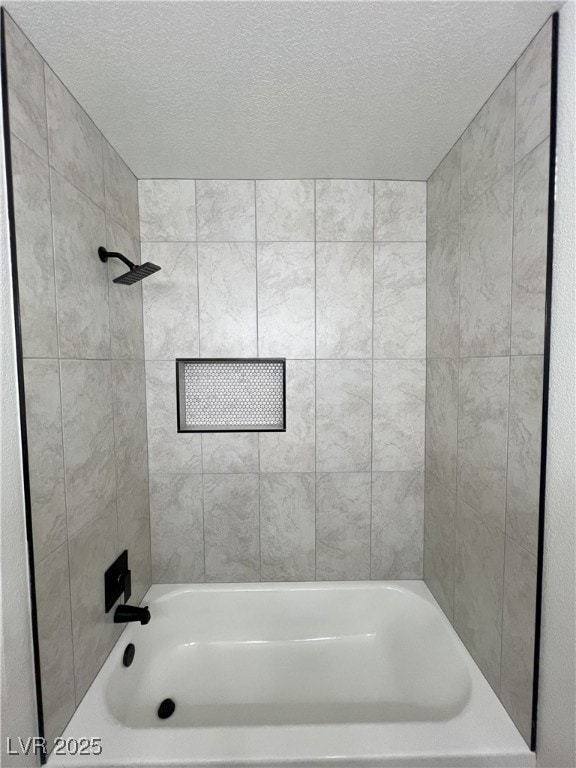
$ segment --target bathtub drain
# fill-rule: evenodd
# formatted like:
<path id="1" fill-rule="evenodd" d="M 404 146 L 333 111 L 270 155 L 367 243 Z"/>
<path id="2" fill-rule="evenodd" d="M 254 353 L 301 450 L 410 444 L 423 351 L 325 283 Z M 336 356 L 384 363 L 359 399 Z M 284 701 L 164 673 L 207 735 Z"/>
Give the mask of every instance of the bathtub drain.
<path id="1" fill-rule="evenodd" d="M 134 659 L 135 652 L 135 648 L 134 644 L 130 643 L 126 646 L 123 656 L 123 667 L 129 667 L 132 663 Z"/>
<path id="2" fill-rule="evenodd" d="M 157 714 L 160 719 L 166 719 L 170 717 L 174 713 L 176 706 L 173 700 L 169 698 L 165 698 L 161 703 L 158 708 Z"/>

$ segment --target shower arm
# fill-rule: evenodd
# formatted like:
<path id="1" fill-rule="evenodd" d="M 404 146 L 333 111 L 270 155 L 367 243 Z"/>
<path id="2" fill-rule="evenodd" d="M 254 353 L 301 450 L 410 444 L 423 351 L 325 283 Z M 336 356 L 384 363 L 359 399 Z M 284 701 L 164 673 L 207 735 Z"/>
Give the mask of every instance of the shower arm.
<path id="1" fill-rule="evenodd" d="M 98 252 L 101 262 L 107 262 L 108 258 L 117 258 L 123 262 L 130 270 L 134 270 L 136 265 L 123 255 L 117 252 L 109 252 L 106 248 L 102 246 L 98 248 Z"/>

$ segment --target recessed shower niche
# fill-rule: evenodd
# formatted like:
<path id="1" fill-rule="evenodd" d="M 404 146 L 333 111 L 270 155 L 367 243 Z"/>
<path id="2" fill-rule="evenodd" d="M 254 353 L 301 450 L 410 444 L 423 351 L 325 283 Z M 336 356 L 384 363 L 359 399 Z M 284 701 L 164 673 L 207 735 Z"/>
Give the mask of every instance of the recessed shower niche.
<path id="1" fill-rule="evenodd" d="M 286 430 L 285 377 L 286 361 L 282 359 L 257 358 L 252 360 L 234 359 L 218 359 L 176 360 L 177 372 L 178 432 L 261 432 Z"/>

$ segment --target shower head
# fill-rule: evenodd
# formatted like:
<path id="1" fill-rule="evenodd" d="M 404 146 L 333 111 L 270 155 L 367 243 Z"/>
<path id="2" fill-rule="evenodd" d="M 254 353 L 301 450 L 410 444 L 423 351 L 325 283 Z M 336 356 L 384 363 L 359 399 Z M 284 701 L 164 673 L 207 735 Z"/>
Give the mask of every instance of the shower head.
<path id="1" fill-rule="evenodd" d="M 129 267 L 129 271 L 114 279 L 113 282 L 121 284 L 130 285 L 139 281 L 151 274 L 160 270 L 160 267 L 150 262 L 140 265 L 136 265 L 120 253 L 107 251 L 107 249 L 102 246 L 98 248 L 98 253 L 102 262 L 107 262 L 108 258 L 117 258 Z"/>

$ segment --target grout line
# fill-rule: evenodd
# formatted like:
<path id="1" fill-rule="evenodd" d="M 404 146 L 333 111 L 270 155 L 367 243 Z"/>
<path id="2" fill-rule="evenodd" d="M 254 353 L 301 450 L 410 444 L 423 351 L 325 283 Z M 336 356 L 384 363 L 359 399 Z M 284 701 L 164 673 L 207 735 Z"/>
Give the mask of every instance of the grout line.
<path id="1" fill-rule="evenodd" d="M 258 269 L 258 256 L 257 229 L 257 199 L 256 180 L 253 181 L 254 197 L 254 255 L 255 259 L 256 305 L 256 357 L 260 357 L 259 326 L 259 292 Z M 260 583 L 262 580 L 262 540 L 261 517 L 261 469 L 260 438 L 262 433 L 257 432 L 258 471 L 258 535 L 259 557 L 259 571 Z"/>
<path id="2" fill-rule="evenodd" d="M 373 469 L 374 453 L 374 380 L 375 376 L 374 363 L 375 295 L 375 233 L 376 211 L 376 195 L 375 180 L 372 183 L 372 215 L 373 219 L 372 234 L 372 315 L 371 340 L 372 344 L 371 349 L 371 392 L 370 415 L 370 507 L 369 546 L 369 562 L 368 577 L 371 581 L 373 577 L 372 566 L 372 545 L 373 523 L 373 497 L 374 473 Z"/>
<path id="3" fill-rule="evenodd" d="M 505 581 L 506 567 L 508 498 L 509 455 L 510 433 L 511 378 L 512 374 L 511 358 L 512 346 L 512 320 L 513 298 L 514 256 L 515 214 L 516 166 L 514 162 L 515 156 L 517 125 L 516 113 L 517 93 L 517 70 L 515 65 L 513 69 L 514 75 L 514 126 L 512 144 L 513 167 L 512 172 L 512 198 L 510 256 L 510 294 L 508 336 L 508 392 L 506 422 L 506 460 L 504 494 L 504 550 L 502 580 L 501 603 L 500 646 L 499 687 L 498 697 L 500 694 L 502 686 L 502 668 L 504 625 Z"/>
<path id="4" fill-rule="evenodd" d="M 451 568 L 452 590 L 452 604 L 451 608 L 452 618 L 451 622 L 455 627 L 456 587 L 456 577 L 455 573 L 458 539 L 458 517 L 459 465 L 460 409 L 460 380 L 461 360 L 460 356 L 461 300 L 461 272 L 462 250 L 461 238 L 462 224 L 462 144 L 458 157 L 458 278 L 458 346 L 456 362 L 456 385 L 457 389 L 456 406 L 456 440 L 455 495 L 453 528 L 452 561 Z"/>
<path id="5" fill-rule="evenodd" d="M 44 62 L 42 59 L 42 77 L 44 89 L 44 101 L 46 113 L 46 124 L 48 160 L 47 167 L 48 173 L 52 252 L 54 281 L 54 291 L 57 346 L 57 364 L 59 384 L 60 406 L 60 418 L 62 453 L 62 464 L 64 487 L 64 495 L 66 530 L 66 549 L 68 561 L 68 592 L 70 611 L 70 634 L 72 650 L 72 676 L 74 683 L 74 700 L 75 710 L 77 706 L 76 652 L 74 640 L 74 617 L 72 599 L 72 585 L 70 551 L 68 485 L 67 476 L 64 431 L 64 415 L 62 377 L 62 366 L 60 336 L 59 309 L 58 294 L 56 286 L 56 253 L 54 229 L 52 178 L 52 170 L 49 162 L 50 156 L 47 99 Z"/>
<path id="6" fill-rule="evenodd" d="M 201 358 L 201 320 L 200 297 L 200 251 L 198 245 L 198 198 L 197 179 L 194 179 L 194 194 L 195 238 L 193 241 L 181 241 L 186 242 L 194 243 L 196 256 L 196 278 L 197 282 L 196 291 L 198 330 L 198 357 Z M 206 565 L 206 528 L 205 519 L 204 454 L 204 434 L 199 434 L 200 456 L 200 472 L 195 474 L 200 475 L 200 491 L 202 511 L 202 541 L 204 584 L 208 581 Z"/>
<path id="7" fill-rule="evenodd" d="M 317 403 L 317 333 L 318 329 L 317 322 L 317 239 L 316 241 L 317 229 L 316 219 L 317 215 L 316 194 L 316 179 L 313 180 L 314 201 L 314 344 L 315 348 L 314 353 L 314 485 L 315 489 L 314 502 L 314 581 L 318 580 L 317 558 L 318 542 L 318 535 L 317 522 L 318 494 L 317 490 L 318 480 L 318 461 L 317 457 L 318 449 L 318 435 L 317 422 L 318 418 Z"/>
<path id="8" fill-rule="evenodd" d="M 83 196 L 83 197 L 104 214 L 106 214 L 105 207 L 105 203 L 104 205 L 96 201 L 88 194 L 75 183 L 71 179 L 52 164 L 48 163 L 49 168 L 66 182 L 70 186 Z"/>
<path id="9" fill-rule="evenodd" d="M 141 290 L 142 342 L 143 358 L 142 362 L 144 394 L 144 412 L 146 443 L 146 465 L 148 476 L 147 480 L 148 494 L 148 522 L 149 544 L 149 568 L 147 581 L 149 581 L 148 588 L 152 583 L 153 555 L 152 540 L 152 519 L 150 499 L 151 495 L 150 479 L 151 475 L 150 468 L 150 456 L 148 434 L 148 394 L 146 370 L 146 341 L 144 315 L 144 288 L 142 285 Z M 138 180 L 134 176 L 136 187 L 136 195 L 138 216 L 137 227 L 138 234 L 135 239 L 137 243 L 138 247 L 139 262 L 142 263 L 142 248 L 140 222 L 140 206 L 139 187 Z"/>
<path id="10" fill-rule="evenodd" d="M 425 186 L 426 238 L 424 265 L 424 282 L 425 286 L 424 305 L 424 415 L 423 464 L 423 487 L 422 510 L 422 580 L 425 580 L 425 534 L 426 512 L 426 485 L 427 463 L 427 426 L 428 404 L 428 278 L 428 233 L 429 229 L 428 220 L 428 194 L 429 182 L 427 181 Z"/>
<path id="11" fill-rule="evenodd" d="M 113 447 L 114 469 L 114 495 L 116 510 L 116 552 L 118 553 L 120 544 L 119 529 L 118 488 L 118 464 L 116 460 L 117 453 L 117 432 L 116 421 L 114 411 L 114 405 L 116 401 L 116 394 L 114 384 L 114 379 L 112 355 L 112 314 L 110 308 L 110 291 L 111 263 L 109 260 L 105 266 L 106 286 L 108 313 L 108 343 L 110 366 L 110 385 L 112 400 L 110 404 L 112 419 Z M 104 148 L 103 137 L 101 136 L 100 148 L 102 165 L 102 176 L 104 199 L 104 224 L 105 230 L 104 234 L 107 247 L 109 247 L 108 239 L 109 217 L 106 212 L 107 192 L 107 186 L 105 182 L 104 163 Z"/>
<path id="12" fill-rule="evenodd" d="M 249 178 L 243 177 L 228 178 L 219 176 L 215 177 L 196 176 L 195 180 L 210 182 L 214 181 L 231 182 L 275 182 L 338 181 L 373 181 L 394 182 L 417 183 L 426 183 L 427 178 L 400 178 L 380 177 L 376 178 L 372 175 L 368 176 L 360 176 L 348 177 L 340 175 L 327 177 L 318 176 L 270 177 L 263 178 L 259 177 L 253 177 Z M 161 177 L 137 177 L 139 181 L 149 181 L 153 182 L 170 181 L 188 181 L 192 180 L 192 176 L 183 176 L 171 177 L 163 176 Z"/>

